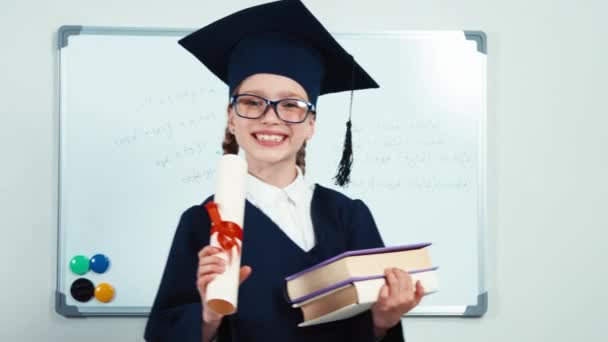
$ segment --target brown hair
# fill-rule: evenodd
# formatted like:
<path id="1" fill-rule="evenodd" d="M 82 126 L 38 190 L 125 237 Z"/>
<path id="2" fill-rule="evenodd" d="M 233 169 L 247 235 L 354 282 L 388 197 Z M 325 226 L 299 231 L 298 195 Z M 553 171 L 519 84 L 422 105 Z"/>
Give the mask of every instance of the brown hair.
<path id="1" fill-rule="evenodd" d="M 239 146 L 236 140 L 235 135 L 231 133 L 228 127 L 226 127 L 224 139 L 222 143 L 223 154 L 238 154 L 239 150 Z M 296 165 L 301 169 L 303 174 L 305 174 L 305 151 L 306 143 L 305 141 L 299 150 L 296 155 Z"/>

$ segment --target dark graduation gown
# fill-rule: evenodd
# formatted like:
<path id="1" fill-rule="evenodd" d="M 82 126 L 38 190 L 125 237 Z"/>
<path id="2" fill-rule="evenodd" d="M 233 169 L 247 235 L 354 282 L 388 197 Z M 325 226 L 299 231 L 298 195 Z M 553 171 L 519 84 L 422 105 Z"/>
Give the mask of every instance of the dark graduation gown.
<path id="1" fill-rule="evenodd" d="M 339 192 L 317 185 L 314 191 L 311 204 L 311 214 L 316 240 L 315 246 L 307 253 L 297 245 L 267 216 L 248 201 L 245 207 L 242 265 L 252 266 L 252 274 L 239 288 L 237 313 L 224 317 L 218 331 L 218 342 L 289 341 L 335 342 L 340 341 L 375 341 L 370 310 L 349 319 L 303 328 L 296 327 L 303 320 L 300 309 L 292 308 L 285 298 L 285 277 L 348 250 L 381 247 L 383 243 L 369 209 L 362 201 L 350 199 Z M 145 332 L 145 340 L 157 342 L 201 342 L 202 310 L 200 297 L 196 285 L 196 276 L 198 264 L 198 252 L 209 243 L 210 220 L 203 205 L 196 205 L 183 212 L 178 225 L 158 292 L 149 316 Z M 391 342 L 404 341 L 401 323 L 391 329 L 382 341 Z"/>

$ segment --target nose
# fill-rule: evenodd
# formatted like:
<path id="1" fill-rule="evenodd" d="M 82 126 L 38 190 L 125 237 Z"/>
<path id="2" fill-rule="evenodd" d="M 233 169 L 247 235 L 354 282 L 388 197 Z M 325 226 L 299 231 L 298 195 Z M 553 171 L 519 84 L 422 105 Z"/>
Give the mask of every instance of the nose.
<path id="1" fill-rule="evenodd" d="M 261 117 L 262 123 L 267 124 L 279 124 L 282 122 L 281 121 L 276 110 L 276 109 L 275 105 L 271 104 L 269 104 Z"/>

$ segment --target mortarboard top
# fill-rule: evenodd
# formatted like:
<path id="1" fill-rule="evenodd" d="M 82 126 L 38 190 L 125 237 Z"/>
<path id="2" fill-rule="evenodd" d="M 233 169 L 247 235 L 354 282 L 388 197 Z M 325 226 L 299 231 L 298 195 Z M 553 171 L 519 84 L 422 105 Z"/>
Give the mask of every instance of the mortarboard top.
<path id="1" fill-rule="evenodd" d="M 264 72 L 266 68 L 275 69 L 281 64 L 281 70 L 275 70 L 280 74 L 294 79 L 303 78 L 305 83 L 314 82 L 308 74 L 322 74 L 317 79 L 321 85 L 301 84 L 308 91 L 311 87 L 318 88 L 318 95 L 357 89 L 378 88 L 378 85 L 299 0 L 282 0 L 256 6 L 239 11 L 212 23 L 181 39 L 179 43 L 197 58 L 233 90 L 245 78 L 255 73 Z M 230 77 L 230 73 L 243 75 L 241 79 Z M 309 50 L 309 56 L 302 57 L 306 48 Z M 322 61 L 314 57 L 320 53 Z M 308 96 L 316 98 L 315 93 Z"/>

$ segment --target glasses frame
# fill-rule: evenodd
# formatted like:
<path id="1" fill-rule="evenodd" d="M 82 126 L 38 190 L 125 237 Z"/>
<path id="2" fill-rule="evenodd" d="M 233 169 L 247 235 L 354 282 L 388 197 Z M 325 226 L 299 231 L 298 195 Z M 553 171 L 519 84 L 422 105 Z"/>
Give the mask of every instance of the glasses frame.
<path id="1" fill-rule="evenodd" d="M 274 101 L 265 98 L 254 94 L 243 93 L 230 96 L 229 104 L 234 107 L 235 113 L 240 117 L 253 120 L 258 119 L 265 115 L 270 107 L 272 107 L 276 116 L 282 121 L 287 123 L 298 124 L 304 122 L 308 117 L 311 112 L 315 113 L 316 108 L 315 105 L 309 102 L 302 99 L 294 98 L 286 98 Z M 291 121 L 283 119 L 278 113 L 277 104 L 281 102 L 287 100 L 294 100 L 302 102 L 307 105 L 307 111 L 303 119 L 299 121 Z M 259 99 L 263 101 L 266 105 L 266 106 L 260 115 L 256 117 L 250 117 L 244 116 L 239 113 L 236 105 L 236 101 L 243 96 L 251 96 Z"/>

